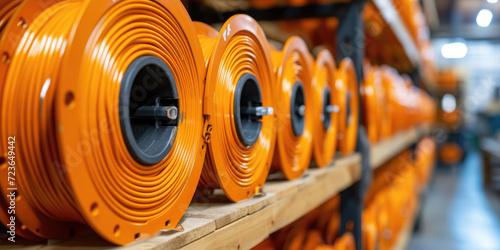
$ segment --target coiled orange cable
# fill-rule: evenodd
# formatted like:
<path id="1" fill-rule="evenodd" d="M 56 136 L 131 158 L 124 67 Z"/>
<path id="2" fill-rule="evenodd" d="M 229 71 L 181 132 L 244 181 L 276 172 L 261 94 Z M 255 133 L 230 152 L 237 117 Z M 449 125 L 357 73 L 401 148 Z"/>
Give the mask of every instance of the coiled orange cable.
<path id="1" fill-rule="evenodd" d="M 20 4 L 24 1 L 20 0 L 2 0 L 0 3 L 0 44 L 5 40 L 7 36 L 4 31 L 8 25 L 19 8 Z M 0 220 L 3 225 L 7 225 L 7 229 L 10 231 L 12 223 L 10 219 L 13 214 L 13 210 L 9 208 L 11 200 L 9 199 L 5 200 L 0 198 Z M 14 221 L 15 233 L 20 236 L 26 239 L 39 242 L 42 240 L 31 232 L 16 218 Z M 1 153 L 0 158 L 0 165 L 7 164 L 4 155 L 8 155 L 3 147 L 5 145 L 0 146 Z M 6 74 L 2 73 L 0 79 L 0 92 L 3 87 Z M 7 55 L 2 55 L 2 61 L 0 64 L 3 66 L 9 59 L 5 57 Z"/>
<path id="2" fill-rule="evenodd" d="M 337 94 L 335 86 L 335 71 L 336 67 L 332 54 L 327 50 L 322 50 L 318 55 L 314 66 L 312 84 L 315 94 L 314 98 L 315 102 L 315 112 L 316 126 L 314 130 L 314 159 L 318 167 L 323 167 L 328 165 L 333 159 L 335 155 L 337 140 L 338 110 L 324 110 L 327 109 L 338 109 L 339 105 L 338 101 L 340 98 Z"/>
<path id="3" fill-rule="evenodd" d="M 0 1 L 0 39 L 2 36 L 2 34 L 5 27 L 10 20 L 15 11 L 18 9 L 19 4 L 21 4 L 22 0 L 4 0 Z"/>
<path id="4" fill-rule="evenodd" d="M 381 140 L 387 138 L 391 135 L 391 127 L 390 108 L 389 99 L 384 84 L 383 70 L 379 67 L 374 68 L 375 72 L 375 78 L 380 78 L 380 80 L 376 80 L 372 83 L 374 83 L 375 92 L 377 105 L 376 106 L 376 114 L 379 119 L 378 120 L 379 123 L 377 127 L 378 129 L 378 139 Z"/>
<path id="5" fill-rule="evenodd" d="M 359 101 L 357 81 L 355 70 L 352 62 L 348 57 L 342 60 L 336 73 L 337 78 L 336 85 L 337 90 L 342 98 L 340 98 L 340 107 L 338 135 L 339 143 L 339 149 L 344 157 L 355 151 L 359 119 Z"/>
<path id="6" fill-rule="evenodd" d="M 272 88 L 273 84 L 272 63 L 266 37 L 257 22 L 247 15 L 236 15 L 229 19 L 218 34 L 215 30 L 207 25 L 195 22 L 198 32 L 207 68 L 205 106 L 205 113 L 207 118 L 209 145 L 200 183 L 200 188 L 222 188 L 228 198 L 235 202 L 248 198 L 257 193 L 259 188 L 263 186 L 268 174 L 275 143 L 275 115 L 265 115 L 259 118 L 261 128 L 253 144 L 243 144 L 238 134 L 235 116 L 237 102 L 235 96 L 240 80 L 247 76 L 252 75 L 260 88 L 261 98 L 260 102 L 263 107 L 273 108 L 274 104 Z M 247 91 L 244 95 L 250 95 Z"/>
<path id="7" fill-rule="evenodd" d="M 277 103 L 277 140 L 275 153 L 272 166 L 274 169 L 282 171 L 287 179 L 295 179 L 301 176 L 309 167 L 312 155 L 312 149 L 313 131 L 316 121 L 315 117 L 314 92 L 311 84 L 313 59 L 305 43 L 301 38 L 295 36 L 288 39 L 282 51 L 273 51 L 272 55 L 274 67 L 274 71 L 277 79 L 275 89 Z M 302 131 L 298 134 L 294 131 L 292 117 L 298 115 L 292 112 L 293 103 L 292 90 L 298 86 L 302 86 L 304 101 L 302 99 L 304 108 L 302 118 Z"/>
<path id="8" fill-rule="evenodd" d="M 201 136 L 203 129 L 202 103 L 204 70 L 200 47 L 191 21 L 181 3 L 173 1 L 126 0 L 122 1 L 68 0 L 57 3 L 46 9 L 31 23 L 23 15 L 27 13 L 20 10 L 19 17 L 26 21 L 26 33 L 12 57 L 2 98 L 2 119 L 11 121 L 2 128 L 1 137 L 16 136 L 19 199 L 17 216 L 30 231 L 44 238 L 67 238 L 87 233 L 88 224 L 103 238 L 115 244 L 126 244 L 138 238 L 150 237 L 161 229 L 175 227 L 187 208 L 196 188 L 204 158 L 205 145 Z M 167 157 L 155 164 L 145 166 L 134 160 L 127 149 L 120 128 L 120 87 L 125 73 L 135 60 L 144 56 L 153 56 L 165 63 L 172 70 L 179 97 L 179 120 L 175 141 Z M 2 179 L 2 188 L 6 186 Z"/>

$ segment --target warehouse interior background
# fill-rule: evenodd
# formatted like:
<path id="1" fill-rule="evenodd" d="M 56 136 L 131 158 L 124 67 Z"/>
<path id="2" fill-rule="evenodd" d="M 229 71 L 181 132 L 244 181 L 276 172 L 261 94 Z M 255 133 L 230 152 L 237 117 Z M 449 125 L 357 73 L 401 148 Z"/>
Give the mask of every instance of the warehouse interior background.
<path id="1" fill-rule="evenodd" d="M 189 121 L 201 131 L 191 147 L 200 146 L 201 150 L 190 150 L 189 166 L 182 160 L 174 166 L 187 172 L 197 168 L 197 180 L 189 180 L 189 195 L 175 188 L 175 200 L 164 192 L 161 201 L 172 199 L 176 206 L 163 207 L 175 216 L 148 226 L 146 234 L 142 232 L 143 215 L 149 219 L 164 211 L 148 205 L 160 203 L 151 188 L 146 195 L 126 191 L 94 196 L 101 197 L 125 196 L 122 200 L 82 206 L 87 191 L 77 187 L 79 177 L 70 166 L 51 176 L 50 183 L 67 181 L 72 199 L 67 204 L 78 217 L 61 219 L 34 198 L 24 203 L 29 209 L 18 208 L 25 216 L 0 218 L 18 223 L 19 243 L 8 242 L 13 225 L 4 223 L 0 237 L 0 249 L 68 249 L 121 249 L 122 244 L 127 249 L 264 249 L 350 250 L 427 249 L 452 250 L 500 250 L 500 0 L 166 0 L 154 4 L 176 3 L 164 9 L 181 11 L 163 23 L 182 18 L 180 27 L 193 29 L 188 32 L 165 29 L 165 33 L 178 31 L 185 44 L 168 41 L 169 49 L 192 55 L 191 44 L 196 40 L 196 63 L 173 56 L 166 61 L 183 61 L 180 67 L 190 77 L 201 71 L 195 64 L 205 65 L 202 79 L 189 97 L 192 113 L 199 114 L 200 121 Z M 342 104 L 323 107 L 327 101 L 321 104 L 321 123 L 332 113 L 338 113 L 343 130 L 317 136 L 317 127 L 303 125 L 303 132 L 296 132 L 292 117 L 295 111 L 303 120 L 308 98 L 298 106 L 270 105 L 277 91 L 294 93 L 291 88 L 283 87 L 289 75 L 299 80 L 303 67 L 320 68 L 319 58 L 332 63 L 335 75 L 339 77 Z M 234 98 L 220 98 L 234 89 L 219 86 L 230 78 L 218 75 L 223 69 L 231 73 L 240 61 L 222 60 L 236 33 L 258 38 L 240 47 L 252 45 L 259 48 L 254 51 L 247 48 L 232 53 L 245 53 L 258 62 L 254 74 L 260 77 L 276 77 L 274 86 L 261 86 L 252 78 L 257 87 L 237 96 L 238 102 L 248 92 L 258 92 L 259 100 L 248 101 L 260 116 L 243 113 L 249 122 L 259 122 L 255 141 L 245 144 L 239 131 L 224 131 L 216 136 L 215 122 L 237 123 L 230 110 L 244 108 L 232 103 Z M 51 77 L 35 91 L 36 102 L 29 102 L 20 111 L 6 98 L 20 99 L 33 79 L 11 83 L 17 73 L 7 65 L 19 62 L 5 53 L 0 55 L 0 118 L 14 117 L 11 123 L 1 120 L 0 138 L 7 138 L 13 130 L 20 139 L 39 135 L 16 129 L 25 125 L 23 110 L 40 110 L 40 116 L 45 115 L 41 105 L 51 82 Z M 4 18 L 19 8 L 33 15 L 34 10 L 26 6 L 34 0 L 0 1 L 0 14 L 0 53 L 5 48 L 14 51 L 21 36 L 6 36 L 29 26 L 22 17 L 16 24 Z M 75 122 L 62 117 L 79 113 L 65 111 L 76 99 L 72 94 L 62 98 L 51 88 L 46 98 L 54 98 L 53 103 L 66 105 L 54 109 L 55 118 L 41 119 L 40 126 L 46 128 L 61 120 L 72 127 Z M 61 153 L 73 138 L 61 126 L 48 132 L 34 142 Z M 99 140 L 90 151 L 107 153 L 118 147 L 127 153 L 122 158 L 138 164 L 137 177 L 168 156 L 144 167 L 130 152 L 129 144 L 102 149 Z M 328 156 L 319 154 L 317 142 L 330 136 L 337 148 Z M 112 219 L 96 220 L 99 211 L 105 211 L 124 221 L 120 228 Z M 78 224 L 76 238 L 74 226 L 62 235 L 51 233 L 65 227 L 53 227 L 74 221 Z M 185 114 L 180 111 L 164 124 L 179 127 Z M 30 176 L 31 165 L 21 160 L 16 172 Z M 135 202 L 122 211 L 112 206 L 130 198 Z M 260 153 L 243 155 L 236 154 L 258 144 Z M 281 129 L 286 126 L 295 136 L 281 140 Z M 191 177 L 190 173 L 172 179 L 177 186 Z M 169 109 L 178 111 L 178 96 L 169 101 Z M 76 4 L 46 14 L 57 16 L 67 8 L 76 11 Z M 287 61 L 290 48 L 297 50 L 296 58 L 307 58 Z M 275 124 L 283 122 L 277 130 L 271 125 L 270 115 L 277 116 Z M 20 155 L 40 151 L 30 148 L 28 153 L 19 142 Z M 54 166 L 41 161 L 32 165 L 40 168 Z M 55 66 L 53 72 L 69 66 L 51 61 Z M 280 112 L 287 114 L 293 124 L 284 123 Z M 97 0 L 85 0 L 90 6 L 99 9 Z M 80 0 L 49 1 L 45 5 L 72 1 L 79 4 Z M 77 167 L 102 168 L 106 165 L 88 164 Z M 20 182 L 20 193 L 33 182 Z M 40 232 L 40 221 L 53 223 Z M 109 6 L 133 0 L 114 1 L 105 0 Z M 12 165 L 9 158 L 2 155 L 0 163 Z M 98 182 L 89 177 L 84 177 L 89 187 Z M 287 64 L 302 64 L 287 73 Z M 225 176 L 219 172 L 226 167 L 234 171 Z M 157 130 L 159 118 L 144 111 L 145 116 L 154 117 Z M 6 179 L 6 169 L 1 166 L 0 177 Z M 129 221 L 129 211 L 140 219 Z M 140 180 L 137 188 L 151 187 Z M 110 183 L 98 188 L 115 190 Z M 302 133 L 315 135 L 300 141 Z M 89 106 L 94 105 L 94 96 L 89 95 Z M 335 90 L 336 82 L 328 86 L 324 89 Z M 160 96 L 157 102 L 149 105 L 160 107 Z M 59 57 L 67 59 L 62 48 Z M 169 138 L 175 141 L 177 129 Z M 117 138 L 121 138 L 123 131 L 118 129 Z M 193 134 L 178 133 L 187 138 Z M 43 144 L 45 139 L 56 144 Z M 214 105 L 202 110 L 202 105 Z M 137 0 L 139 5 L 149 1 Z"/>
<path id="2" fill-rule="evenodd" d="M 458 143 L 463 150 L 463 159 L 455 164 L 441 164 L 436 170 L 434 180 L 422 214 L 422 223 L 411 241 L 409 249 L 500 249 L 500 198 L 498 190 L 498 170 L 491 172 L 483 170 L 498 165 L 498 160 L 489 158 L 499 154 L 490 152 L 500 148 L 499 111 L 500 66 L 498 62 L 500 55 L 500 5 L 497 0 L 473 1 L 466 0 L 446 1 L 439 1 L 423 1 L 435 4 L 435 9 L 430 8 L 427 12 L 438 68 L 451 70 L 456 73 L 460 80 L 456 96 L 456 108 L 461 110 L 462 124 L 452 129 L 457 131 Z M 453 98 L 450 98 L 449 105 L 444 98 L 441 106 L 444 110 L 446 105 L 455 106 Z M 465 45 L 453 47 L 447 55 L 446 45 L 459 43 Z M 441 139 L 444 143 L 450 140 L 445 133 Z M 491 138 L 492 144 L 484 143 L 485 138 Z"/>

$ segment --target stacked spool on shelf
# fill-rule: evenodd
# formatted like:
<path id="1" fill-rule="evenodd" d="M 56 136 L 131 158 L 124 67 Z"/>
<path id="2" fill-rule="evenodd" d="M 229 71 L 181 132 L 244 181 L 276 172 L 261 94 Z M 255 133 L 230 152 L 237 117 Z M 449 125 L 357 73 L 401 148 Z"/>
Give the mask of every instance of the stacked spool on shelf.
<path id="1" fill-rule="evenodd" d="M 286 226 L 274 233 L 267 239 L 252 249 L 285 249 L 289 250 L 302 249 L 355 249 L 355 244 L 353 235 L 348 231 L 342 235 L 338 235 L 340 228 L 340 215 L 339 208 L 340 196 L 336 196 L 308 213 L 288 226 Z"/>
<path id="2" fill-rule="evenodd" d="M 275 75 L 277 80 L 274 87 L 275 93 L 277 120 L 277 138 L 275 154 L 273 160 L 272 167 L 277 170 L 281 170 L 287 179 L 295 179 L 301 176 L 309 167 L 312 154 L 312 149 L 313 131 L 316 121 L 315 117 L 314 90 L 311 84 L 313 59 L 306 45 L 302 39 L 298 37 L 290 37 L 286 43 L 282 51 L 273 51 L 272 56 Z"/>
<path id="3" fill-rule="evenodd" d="M 332 245 L 338 237 L 339 232 L 340 228 L 340 207 L 339 209 L 340 203 L 340 196 L 337 195 L 321 206 L 320 215 L 321 215 L 316 222 L 316 228 L 320 230 L 323 234 L 322 235 L 325 243 Z"/>
<path id="4" fill-rule="evenodd" d="M 349 58 L 345 58 L 341 62 L 336 72 L 336 76 L 337 76 L 335 85 L 339 96 L 340 108 L 338 130 L 338 143 L 339 149 L 342 155 L 345 156 L 352 154 L 355 150 L 358 132 L 359 112 L 359 101 L 357 81 L 356 73 L 352 62 Z"/>
<path id="5" fill-rule="evenodd" d="M 427 126 L 433 123 L 436 113 L 436 106 L 434 100 L 426 93 L 413 85 L 412 81 L 407 75 L 402 76 L 394 69 L 387 66 L 380 67 L 381 70 L 384 95 L 387 99 L 386 108 L 389 119 L 389 123 L 383 127 L 384 131 L 384 137 L 386 137 L 408 129 L 412 127 L 422 125 Z"/>
<path id="6" fill-rule="evenodd" d="M 364 72 L 365 76 L 360 89 L 361 103 L 362 105 L 363 123 L 367 131 L 368 137 L 371 143 L 377 142 L 379 137 L 379 126 L 381 122 L 379 122 L 380 118 L 379 113 L 377 102 L 376 86 L 381 86 L 375 82 L 377 81 L 381 81 L 380 75 L 376 67 L 372 66 L 367 62 L 365 60 L 364 65 Z"/>
<path id="7" fill-rule="evenodd" d="M 377 117 L 377 141 L 387 138 L 391 136 L 391 123 L 389 107 L 389 99 L 385 90 L 383 79 L 382 71 L 379 67 L 375 66 L 370 66 L 373 73 L 373 87 L 375 91 L 375 97 L 376 101 L 375 108 L 375 113 Z"/>
<path id="8" fill-rule="evenodd" d="M 363 213 L 363 248 L 368 250 L 371 249 L 392 249 L 402 230 L 414 217 L 418 207 L 418 201 L 420 192 L 426 188 L 427 182 L 434 165 L 435 150 L 436 150 L 434 141 L 430 138 L 423 138 L 417 145 L 415 155 L 415 159 L 412 160 L 411 153 L 408 149 L 379 168 L 374 172 L 374 180 L 368 191 L 365 200 L 365 209 Z"/>
<path id="9" fill-rule="evenodd" d="M 417 146 L 415 157 L 415 166 L 417 169 L 417 173 L 419 180 L 420 189 L 425 189 L 429 182 L 431 175 L 433 169 L 432 168 L 436 159 L 436 143 L 431 137 L 427 137 L 423 139 Z"/>
<path id="10" fill-rule="evenodd" d="M 9 24 L 5 29 L 18 41 L 1 44 L 1 52 L 10 58 L 10 63 L 1 65 L 7 72 L 1 99 L 1 120 L 10 120 L 2 128 L 0 137 L 5 141 L 14 135 L 16 139 L 16 205 L 20 228 L 25 228 L 39 237 L 51 239 L 65 239 L 89 233 L 91 227 L 103 238 L 115 244 L 126 244 L 138 239 L 150 237 L 162 229 L 175 228 L 187 208 L 196 189 L 205 155 L 205 144 L 202 137 L 203 123 L 202 103 L 204 90 L 203 81 L 205 74 L 201 49 L 192 22 L 179 1 L 113 0 L 82 0 L 54 2 L 51 6 L 41 6 L 38 0 L 26 0 L 12 20 L 20 20 L 18 24 Z M 13 186 L 7 182 L 8 169 L 4 160 L 0 169 L 2 192 Z M 22 32 L 29 32 L 30 36 L 21 36 Z"/>
<path id="11" fill-rule="evenodd" d="M 379 215 L 377 210 L 377 206 L 373 204 L 368 204 L 364 210 L 362 214 L 362 221 L 363 249 L 368 250 L 373 250 L 377 249 L 379 238 L 379 234 L 377 226 L 377 216 Z"/>
<path id="12" fill-rule="evenodd" d="M 317 166 L 322 167 L 327 166 L 333 160 L 336 148 L 337 140 L 337 133 L 339 105 L 337 101 L 341 98 L 337 94 L 335 86 L 335 63 L 331 54 L 328 50 L 322 50 L 318 55 L 314 65 L 312 83 L 314 94 L 315 115 L 314 142 L 314 159 Z"/>
<path id="13" fill-rule="evenodd" d="M 400 104 L 399 101 L 398 89 L 403 82 L 401 78 L 396 70 L 387 66 L 384 66 L 380 69 L 382 70 L 384 89 L 386 95 L 389 101 L 387 107 L 390 119 L 390 127 L 391 129 L 390 134 L 392 135 L 399 131 L 401 127 L 402 120 L 404 113 Z"/>
<path id="14" fill-rule="evenodd" d="M 272 63 L 269 49 L 265 35 L 257 22 L 247 15 L 236 15 L 229 19 L 219 33 L 206 24 L 195 22 L 202 48 L 207 68 L 205 104 L 204 111 L 207 118 L 207 129 L 205 138 L 209 143 L 205 164 L 200 183 L 200 187 L 209 189 L 222 188 L 227 197 L 233 201 L 239 201 L 250 197 L 259 192 L 267 177 L 270 167 L 275 144 L 275 125 L 273 88 L 274 78 L 272 70 Z"/>

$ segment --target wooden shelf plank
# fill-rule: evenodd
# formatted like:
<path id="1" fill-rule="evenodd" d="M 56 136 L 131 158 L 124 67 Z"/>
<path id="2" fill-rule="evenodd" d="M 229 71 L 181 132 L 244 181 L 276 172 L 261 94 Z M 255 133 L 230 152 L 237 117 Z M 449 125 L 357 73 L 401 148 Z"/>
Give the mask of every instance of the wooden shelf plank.
<path id="1" fill-rule="evenodd" d="M 282 174 L 277 173 L 270 175 L 269 179 L 262 189 L 263 193 L 241 202 L 235 203 L 228 200 L 220 190 L 207 197 L 198 198 L 189 207 L 180 223 L 184 230 L 181 232 L 173 230 L 165 230 L 160 232 L 154 237 L 123 247 L 115 247 L 122 249 L 177 249 L 224 248 L 249 249 L 258 244 L 272 233 L 295 221 L 348 187 L 361 178 L 361 155 L 357 153 L 347 157 L 337 158 L 332 165 L 324 168 L 310 168 L 303 177 L 292 181 L 285 180 Z M 422 134 L 427 134 L 430 129 L 424 128 L 407 130 L 373 146 L 371 150 L 371 167 L 375 168 L 381 165 L 417 141 Z M 40 247 L 46 250 L 57 250 L 70 248 L 85 249 L 108 249 L 114 247 L 97 236 L 93 236 L 69 241 L 56 242 L 52 240 L 49 245 Z"/>
<path id="2" fill-rule="evenodd" d="M 272 190 L 278 194 L 282 192 L 287 192 L 287 195 L 260 210 L 255 213 L 242 218 L 184 247 L 183 249 L 220 249 L 224 248 L 233 249 L 249 249 L 260 243 L 272 233 L 293 222 L 331 198 L 360 178 L 360 162 L 361 158 L 358 153 L 349 157 L 340 159 L 331 166 L 323 169 L 312 169 L 308 171 L 309 174 L 298 180 L 293 181 L 297 189 L 293 192 L 288 192 L 289 188 L 294 185 L 287 181 L 279 183 L 272 183 L 264 185 L 264 190 L 266 190 L 266 186 L 270 185 Z"/>

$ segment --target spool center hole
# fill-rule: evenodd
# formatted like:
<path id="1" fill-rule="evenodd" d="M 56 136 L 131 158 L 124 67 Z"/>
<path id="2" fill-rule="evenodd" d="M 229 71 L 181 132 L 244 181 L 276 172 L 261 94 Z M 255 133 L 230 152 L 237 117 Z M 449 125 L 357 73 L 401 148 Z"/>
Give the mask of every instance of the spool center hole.
<path id="1" fill-rule="evenodd" d="M 235 125 L 238 136 L 241 143 L 246 146 L 251 146 L 256 143 L 260 134 L 262 126 L 262 116 L 259 116 L 256 109 L 262 107 L 262 96 L 260 86 L 255 76 L 248 73 L 242 76 L 239 80 L 236 87 L 234 102 L 235 107 L 234 111 Z"/>
<path id="2" fill-rule="evenodd" d="M 331 122 L 331 114 L 332 113 L 328 112 L 328 106 L 331 105 L 331 92 L 329 88 L 325 88 L 324 92 L 323 93 L 323 120 L 324 130 L 326 131 L 330 128 Z"/>
<path id="3" fill-rule="evenodd" d="M 349 92 L 347 92 L 346 111 L 346 120 L 347 126 L 349 126 L 351 122 L 350 116 L 351 116 L 352 109 L 351 104 L 352 94 L 349 90 Z"/>
<path id="4" fill-rule="evenodd" d="M 150 56 L 138 58 L 130 65 L 125 74 L 120 93 L 120 108 L 129 112 L 121 112 L 122 133 L 128 149 L 134 159 L 140 163 L 147 165 L 152 165 L 157 163 L 164 159 L 168 154 L 175 140 L 179 118 L 179 100 L 175 80 L 172 73 L 166 64 L 158 58 Z"/>
<path id="5" fill-rule="evenodd" d="M 305 95 L 303 86 L 301 82 L 296 82 L 292 88 L 291 99 L 291 119 L 292 129 L 294 133 L 297 137 L 302 135 L 304 130 L 305 124 L 305 108 L 306 110 L 305 101 Z"/>

